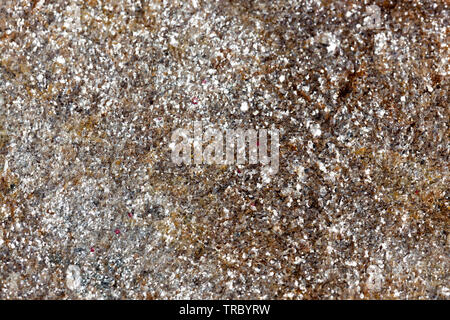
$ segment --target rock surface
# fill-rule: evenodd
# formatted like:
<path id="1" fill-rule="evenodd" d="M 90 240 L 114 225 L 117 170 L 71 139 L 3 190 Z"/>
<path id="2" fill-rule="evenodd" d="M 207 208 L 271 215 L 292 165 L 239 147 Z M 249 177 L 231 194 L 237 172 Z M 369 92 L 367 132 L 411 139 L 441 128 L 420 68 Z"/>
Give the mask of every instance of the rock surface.
<path id="1" fill-rule="evenodd" d="M 446 0 L 391 1 L 183 0 L 33 0 L 1 0 L 0 7 L 0 299 L 170 299 L 178 298 L 327 299 L 397 298 L 402 299 L 449 299 L 449 292 L 449 38 L 449 6 Z M 277 127 L 280 131 L 280 168 L 277 174 L 268 178 L 261 166 L 173 165 L 169 148 L 171 133 L 178 128 L 191 126 L 193 120 L 202 120 L 205 126 L 260 128 Z"/>

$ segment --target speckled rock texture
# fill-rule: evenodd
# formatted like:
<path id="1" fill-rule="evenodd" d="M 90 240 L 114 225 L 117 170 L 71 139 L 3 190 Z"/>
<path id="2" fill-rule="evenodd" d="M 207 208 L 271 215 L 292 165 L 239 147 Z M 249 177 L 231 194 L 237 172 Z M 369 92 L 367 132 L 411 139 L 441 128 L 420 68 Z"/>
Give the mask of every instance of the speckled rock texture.
<path id="1" fill-rule="evenodd" d="M 449 26 L 449 1 L 251 0 L 0 0 L 0 299 L 449 299 Z M 278 128 L 280 132 L 280 166 L 277 175 L 266 176 L 260 165 L 174 165 L 169 147 L 172 131 L 190 126 L 195 119 L 219 128 Z"/>

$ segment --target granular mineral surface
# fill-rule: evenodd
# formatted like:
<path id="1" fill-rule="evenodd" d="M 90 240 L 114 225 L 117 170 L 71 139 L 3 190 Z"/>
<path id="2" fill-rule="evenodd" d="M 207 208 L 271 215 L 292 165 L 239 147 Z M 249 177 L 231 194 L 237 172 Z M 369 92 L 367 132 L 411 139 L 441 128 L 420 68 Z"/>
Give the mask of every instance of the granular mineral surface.
<path id="1" fill-rule="evenodd" d="M 449 30 L 449 1 L 416 0 L 412 1 L 248 0 L 0 0 L 0 299 L 449 299 Z M 279 170 L 273 175 L 261 164 L 177 164 L 172 161 L 171 136 L 180 127 L 190 131 L 195 120 L 205 128 L 279 129 Z"/>

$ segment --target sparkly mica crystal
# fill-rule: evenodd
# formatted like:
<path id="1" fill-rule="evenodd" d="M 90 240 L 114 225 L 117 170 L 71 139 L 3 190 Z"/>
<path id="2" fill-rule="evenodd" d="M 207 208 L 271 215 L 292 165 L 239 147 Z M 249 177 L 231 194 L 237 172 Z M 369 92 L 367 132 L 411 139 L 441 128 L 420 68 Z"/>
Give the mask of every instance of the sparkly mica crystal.
<path id="1" fill-rule="evenodd" d="M 0 299 L 449 299 L 449 2 L 444 0 L 391 1 L 183 0 L 0 0 Z M 280 131 L 279 172 L 269 177 L 260 165 L 175 165 L 171 160 L 171 133 L 178 128 L 191 129 L 193 121 L 201 121 L 204 128 L 276 128 Z"/>

